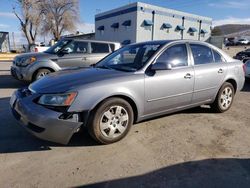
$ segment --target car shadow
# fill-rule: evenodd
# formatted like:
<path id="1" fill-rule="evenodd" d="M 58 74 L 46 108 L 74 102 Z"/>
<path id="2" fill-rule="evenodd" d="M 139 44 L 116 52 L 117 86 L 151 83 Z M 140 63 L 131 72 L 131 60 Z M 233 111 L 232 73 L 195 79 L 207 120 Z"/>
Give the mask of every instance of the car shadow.
<path id="1" fill-rule="evenodd" d="M 10 109 L 9 102 L 10 98 L 9 97 L 5 98 L 0 98 L 0 121 L 1 119 L 0 126 L 0 154 L 3 153 L 28 152 L 26 151 L 36 151 L 51 150 L 51 147 L 65 147 L 65 145 L 58 144 L 42 140 L 35 137 L 26 131 L 15 119 L 12 115 Z M 88 135 L 87 131 L 81 131 L 73 136 L 70 141 L 70 143 L 66 147 L 85 146 L 94 146 L 98 144 Z"/>
<path id="2" fill-rule="evenodd" d="M 248 78 L 245 82 L 244 86 L 242 90 L 244 92 L 250 92 L 250 81 Z"/>
<path id="3" fill-rule="evenodd" d="M 118 188 L 136 188 L 140 187 L 147 188 L 157 187 L 162 188 L 168 187 L 175 188 L 212 188 L 210 187 L 219 188 L 225 187 L 228 188 L 236 188 L 234 187 L 248 188 L 250 184 L 250 159 L 223 158 L 219 159 L 208 159 L 197 161 L 193 161 L 181 163 L 174 165 L 161 168 L 145 174 L 119 179 L 105 181 L 97 183 L 90 184 L 78 186 L 76 187 L 103 188 L 101 187 L 109 188 L 113 187 Z"/>
<path id="4" fill-rule="evenodd" d="M 41 140 L 33 136 L 21 127 L 11 114 L 9 107 L 9 102 L 10 98 L 9 97 L 5 98 L 0 98 L 0 153 L 13 153 L 17 152 L 38 151 L 49 150 L 53 147 L 64 147 L 66 146 L 58 144 Z M 65 147 L 85 146 L 96 146 L 98 145 L 88 134 L 86 129 L 82 129 L 84 130 L 76 134 L 72 137 L 70 143 Z M 22 87 L 28 85 L 16 80 L 9 75 L 0 75 L 0 88 L 17 88 Z M 147 121 L 157 119 L 175 114 L 184 113 L 214 113 L 214 111 L 207 106 L 201 106 L 203 107 L 198 107 L 167 115 L 158 116 L 147 120 Z M 243 91 L 250 91 L 250 84 L 249 82 L 244 85 Z"/>
<path id="5" fill-rule="evenodd" d="M 28 83 L 22 82 L 15 79 L 10 75 L 0 75 L 0 88 L 3 89 L 7 89 L 7 88 L 9 89 L 14 88 L 12 89 L 23 87 L 28 85 Z"/>

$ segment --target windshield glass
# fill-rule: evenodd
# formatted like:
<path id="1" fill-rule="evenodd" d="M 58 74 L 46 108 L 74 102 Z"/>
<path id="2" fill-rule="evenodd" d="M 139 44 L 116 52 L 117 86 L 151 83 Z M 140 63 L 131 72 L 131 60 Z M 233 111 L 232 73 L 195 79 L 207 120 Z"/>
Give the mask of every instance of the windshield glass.
<path id="1" fill-rule="evenodd" d="M 60 50 L 65 46 L 71 42 L 71 40 L 61 40 L 59 41 L 54 45 L 50 47 L 50 48 L 45 51 L 47 53 L 54 54 L 58 52 Z"/>
<path id="2" fill-rule="evenodd" d="M 155 53 L 159 48 L 162 45 L 158 44 L 134 44 L 136 45 L 131 45 L 124 47 L 120 49 L 108 56 L 97 64 L 95 67 L 100 68 L 114 69 L 122 71 L 132 71 L 130 72 L 136 71 L 143 67 L 146 63 Z"/>

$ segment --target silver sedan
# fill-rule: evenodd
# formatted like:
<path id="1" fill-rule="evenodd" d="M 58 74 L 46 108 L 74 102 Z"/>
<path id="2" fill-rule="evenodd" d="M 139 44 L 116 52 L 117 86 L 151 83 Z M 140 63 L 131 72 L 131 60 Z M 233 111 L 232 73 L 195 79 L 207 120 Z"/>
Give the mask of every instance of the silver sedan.
<path id="1" fill-rule="evenodd" d="M 106 57 L 94 66 L 86 69 L 64 71 L 51 74 L 33 83 L 27 88 L 23 88 L 14 92 L 10 102 L 13 113 L 17 120 L 30 132 L 40 138 L 60 143 L 67 144 L 74 133 L 78 132 L 83 126 L 87 127 L 91 136 L 100 143 L 107 144 L 115 142 L 123 138 L 134 123 L 154 117 L 206 104 L 210 104 L 213 109 L 218 112 L 226 112 L 231 106 L 236 92 L 242 89 L 245 77 L 243 63 L 230 57 L 218 48 L 203 42 L 183 40 L 175 41 L 152 41 L 128 45 L 118 50 Z"/>

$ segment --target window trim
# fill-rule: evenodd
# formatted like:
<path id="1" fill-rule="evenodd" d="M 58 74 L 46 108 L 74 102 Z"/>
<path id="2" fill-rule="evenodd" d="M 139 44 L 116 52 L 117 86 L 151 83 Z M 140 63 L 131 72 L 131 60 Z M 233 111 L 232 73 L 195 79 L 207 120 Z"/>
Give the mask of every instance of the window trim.
<path id="1" fill-rule="evenodd" d="M 224 58 L 217 50 L 213 48 L 208 45 L 199 43 L 192 42 L 191 44 L 189 41 L 188 45 L 190 50 L 190 53 L 192 61 L 192 65 L 195 66 L 201 66 L 213 64 L 219 64 L 215 62 L 213 51 L 214 49 L 224 60 L 224 62 L 226 62 Z M 191 47 L 191 45 L 199 45 L 204 46 L 210 49 L 212 53 L 213 58 L 213 62 L 212 63 L 200 64 L 195 64 L 195 63 L 192 50 Z"/>
<path id="2" fill-rule="evenodd" d="M 213 53 L 214 61 L 214 63 L 218 63 L 218 62 L 215 61 L 215 59 L 214 52 L 215 52 L 220 55 L 220 56 L 222 60 L 223 61 L 219 63 L 221 63 L 225 63 L 226 61 L 224 57 L 216 50 L 212 48 L 211 48 Z"/>
<path id="3" fill-rule="evenodd" d="M 105 54 L 113 52 L 112 51 L 110 45 L 110 43 L 107 43 L 95 41 L 90 41 L 89 44 L 89 54 Z M 104 44 L 108 45 L 109 52 L 96 53 L 92 53 L 92 43 Z"/>
<path id="4" fill-rule="evenodd" d="M 83 55 L 90 54 L 90 44 L 89 46 L 90 42 L 86 41 L 76 40 L 72 40 L 72 41 L 62 48 L 62 50 L 66 48 L 68 44 L 79 42 L 83 42 L 87 43 L 87 52 L 86 53 L 82 53 L 78 52 L 80 53 L 75 52 L 69 53 L 66 55 L 75 54 L 73 55 L 81 54 L 85 54 Z"/>
<path id="5" fill-rule="evenodd" d="M 163 47 L 159 53 L 159 55 L 158 53 L 153 61 L 148 67 L 150 67 L 150 65 L 152 65 L 156 63 L 158 58 L 167 50 L 172 47 L 178 45 L 182 45 L 182 44 L 186 46 L 187 55 L 188 59 L 187 66 L 184 66 L 174 67 L 170 70 L 180 69 L 189 68 L 192 66 L 190 56 L 190 52 L 188 47 L 189 47 L 187 42 L 180 42 L 176 43 L 170 44 L 165 47 Z"/>

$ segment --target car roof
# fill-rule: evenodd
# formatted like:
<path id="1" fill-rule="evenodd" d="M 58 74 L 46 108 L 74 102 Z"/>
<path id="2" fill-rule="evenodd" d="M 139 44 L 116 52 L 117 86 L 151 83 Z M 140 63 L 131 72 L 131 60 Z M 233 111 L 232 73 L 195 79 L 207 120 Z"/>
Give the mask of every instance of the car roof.
<path id="1" fill-rule="evenodd" d="M 121 44 L 118 42 L 104 41 L 98 40 L 84 39 L 77 38 L 71 37 L 67 37 L 60 39 L 63 40 L 71 40 L 78 41 L 93 42 L 104 43 L 108 43 L 111 44 L 109 43 L 114 44 Z"/>
<path id="2" fill-rule="evenodd" d="M 131 45 L 142 44 L 157 45 L 157 44 L 160 45 L 164 45 L 170 43 L 176 43 L 174 42 L 179 43 L 197 43 L 205 45 L 208 45 L 208 43 L 206 42 L 196 40 L 186 39 L 178 39 L 174 40 L 158 40 L 148 41 L 136 43 L 130 44 Z"/>
<path id="3" fill-rule="evenodd" d="M 226 61 L 233 61 L 233 59 L 226 53 L 222 50 L 215 46 L 209 43 L 202 41 L 187 39 L 182 39 L 184 40 L 178 39 L 176 40 L 159 40 L 143 42 L 131 44 L 130 45 L 144 44 L 147 45 L 145 44 L 154 45 L 167 45 L 172 43 L 173 44 L 187 43 L 200 44 L 208 47 L 212 49 L 217 51 L 218 52 L 223 56 Z"/>

